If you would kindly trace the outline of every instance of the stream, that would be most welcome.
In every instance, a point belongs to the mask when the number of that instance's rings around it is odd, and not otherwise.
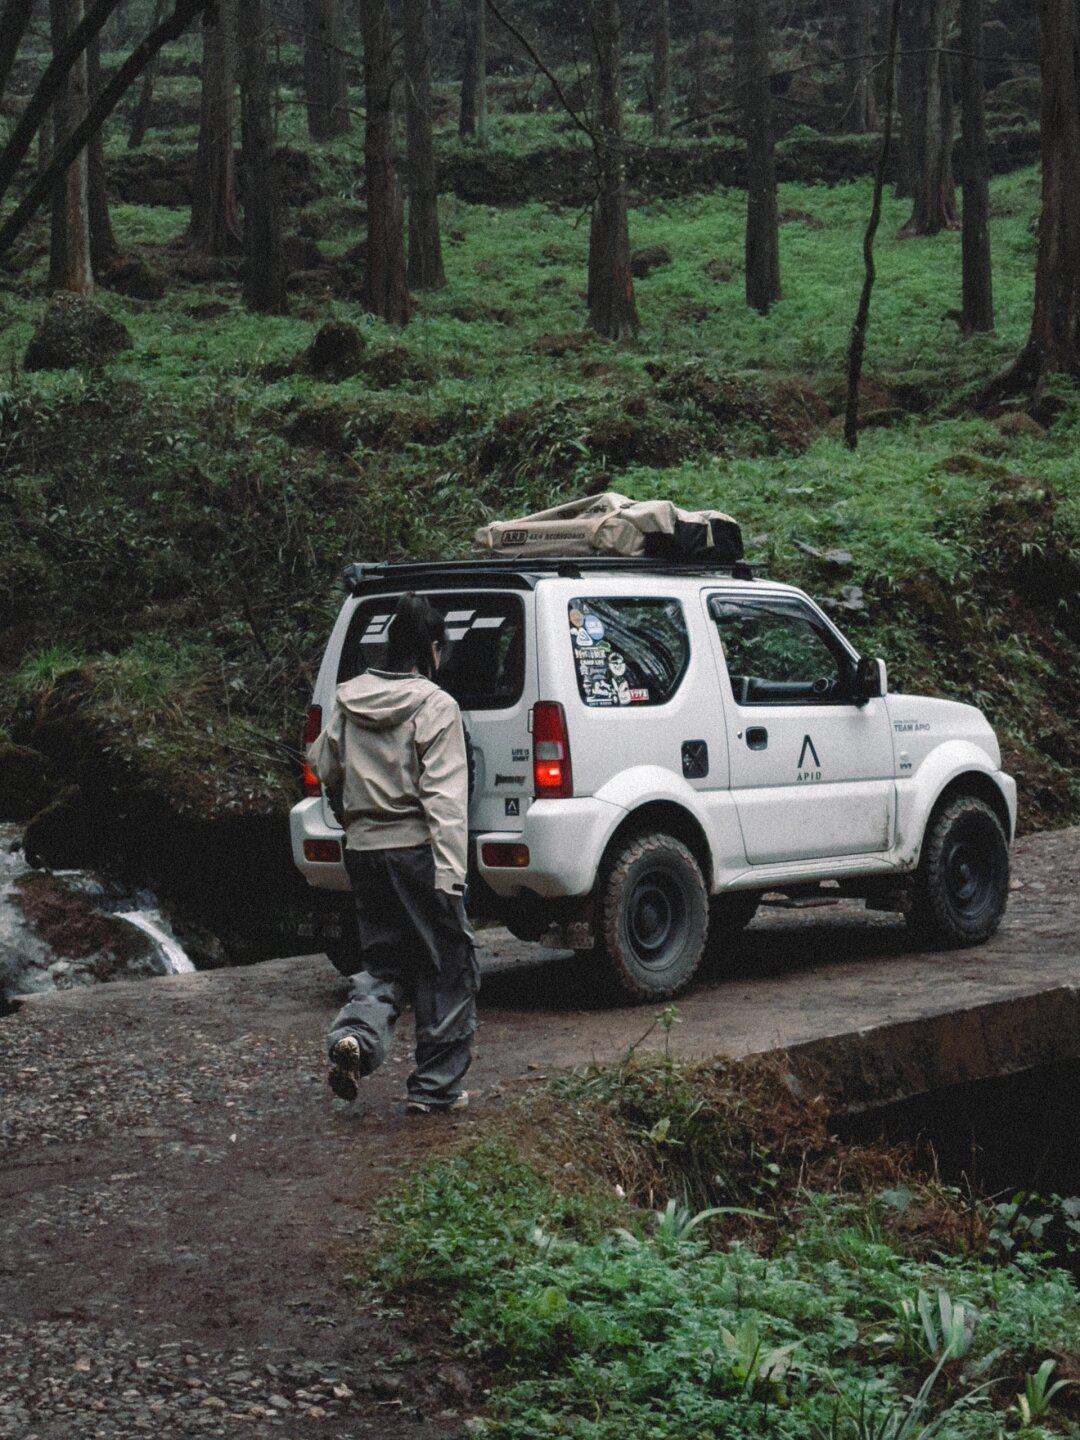
[[[18,825],[0,824],[0,1009],[8,1009],[22,995],[106,981],[191,972],[196,968],[172,929],[155,894],[85,870],[47,870],[31,866],[21,847],[21,829]]]

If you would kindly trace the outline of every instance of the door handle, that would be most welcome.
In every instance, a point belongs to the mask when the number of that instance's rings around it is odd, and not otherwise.
[[[756,750],[764,750],[768,743],[768,732],[766,728],[758,726],[746,729],[746,742],[749,749]]]

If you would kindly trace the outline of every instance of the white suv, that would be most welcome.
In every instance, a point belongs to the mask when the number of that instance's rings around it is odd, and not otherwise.
[[[460,702],[471,741],[471,900],[521,936],[592,952],[629,995],[650,999],[674,994],[690,983],[707,946],[748,923],[766,891],[802,897],[820,890],[863,898],[873,908],[903,911],[926,943],[977,944],[995,932],[1006,906],[1016,809],[1016,782],[1001,770],[999,745],[987,720],[972,706],[919,696],[888,694],[883,661],[862,659],[821,609],[799,589],[753,578],[743,565],[722,569],[592,557],[575,560],[484,561],[348,567],[347,598],[332,632],[317,680],[306,737],[315,738],[338,684],[377,662],[396,597],[409,589],[426,594],[445,616],[451,645],[439,680]],[[339,830],[313,776],[290,818],[295,861],[311,886],[346,891]],[[346,972],[357,964],[347,937],[333,961]]]

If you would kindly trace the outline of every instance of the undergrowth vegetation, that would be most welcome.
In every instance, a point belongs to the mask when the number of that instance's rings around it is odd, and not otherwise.
[[[1080,1361],[1080,1290],[1030,1242],[1006,1254],[991,1241],[991,1208],[916,1173],[903,1152],[845,1147],[829,1136],[820,1102],[796,1099],[776,1068],[713,1068],[631,1058],[619,1068],[583,1071],[557,1082],[556,1093],[506,1118],[504,1134],[423,1166],[387,1204],[373,1278],[397,1300],[449,1304],[458,1341],[494,1380],[489,1413],[471,1432],[509,1440],[571,1437],[575,1440],[709,1440],[722,1435],[773,1435],[798,1440],[985,1440],[1017,1432],[1033,1437],[1075,1432]]]

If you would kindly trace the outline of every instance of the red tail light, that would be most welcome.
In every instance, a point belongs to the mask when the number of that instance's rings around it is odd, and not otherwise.
[[[307,761],[306,750],[318,737],[322,729],[322,707],[314,704],[308,708],[302,739],[302,748],[304,753],[303,770],[303,787],[305,796],[317,796],[321,794],[321,783]]]
[[[541,701],[535,704],[532,711],[534,770],[534,793],[536,798],[571,798],[573,794],[572,767],[568,734],[564,707],[558,702]]]

